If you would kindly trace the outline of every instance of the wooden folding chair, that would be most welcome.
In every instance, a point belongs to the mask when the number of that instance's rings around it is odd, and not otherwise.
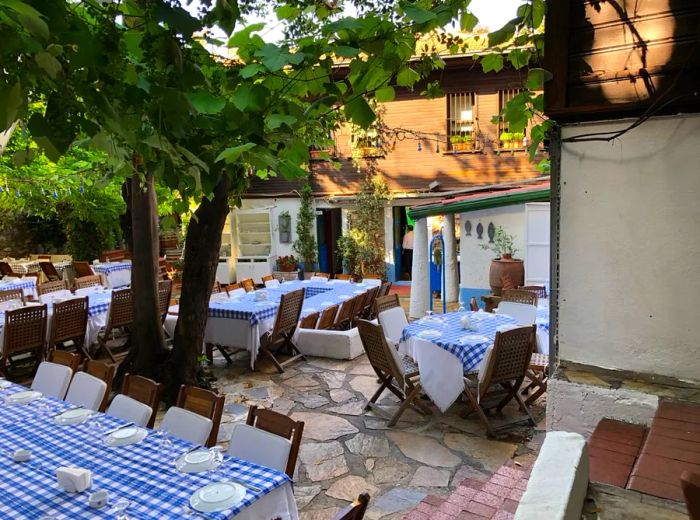
[[[356,302],[359,296],[355,296],[343,302],[337,314],[335,322],[332,328],[336,330],[347,330],[351,327],[354,309],[356,305]]]
[[[50,362],[58,364],[69,367],[73,372],[77,372],[79,370],[81,362],[81,358],[79,354],[72,353],[64,351],[60,351],[54,350],[49,353],[48,359]]]
[[[318,322],[317,328],[323,330],[331,329],[334,325],[339,306],[337,305],[332,305],[321,312],[320,318]]]
[[[539,298],[547,298],[547,294],[546,287],[544,286],[536,286],[532,285],[534,286],[523,286],[516,288],[519,290],[534,292],[537,294]]]
[[[20,278],[24,275],[21,273],[16,273],[8,262],[4,261],[0,261],[0,273],[3,277],[8,276]]]
[[[147,424],[148,428],[153,428],[155,421],[163,389],[163,385],[143,376],[125,374],[122,385],[121,393],[138,401],[149,406],[153,411],[151,416]]]
[[[95,351],[93,357],[96,357],[100,349],[104,349],[113,363],[118,360],[108,345],[109,338],[113,331],[120,328],[126,329],[133,324],[133,303],[132,290],[128,288],[126,289],[116,290],[112,291],[112,295],[107,323],[103,331],[99,332],[97,338],[98,346]]]
[[[388,295],[390,291],[392,286],[392,282],[383,282],[381,286],[377,296],[380,297],[386,296]]]
[[[407,408],[412,405],[416,407],[418,412],[424,415],[433,413],[421,400],[422,389],[419,379],[418,366],[407,356],[402,356],[387,343],[382,327],[365,320],[359,320],[357,325],[362,343],[369,362],[379,378],[381,385],[366,405],[366,410],[371,409],[383,392],[387,389],[399,398],[401,405],[394,415],[390,418],[388,426],[393,427]]]
[[[309,314],[300,320],[299,323],[298,328],[303,329],[315,329],[319,318],[319,312],[315,312]]]
[[[357,499],[337,513],[333,518],[333,520],[363,520],[370,498],[369,493],[361,493]]]
[[[362,315],[365,308],[365,303],[369,295],[369,291],[364,293],[357,296],[354,301],[354,305],[352,311],[352,317],[350,323],[350,328],[355,327],[357,323],[357,321],[363,317]]]
[[[362,309],[360,313],[362,318],[371,319],[375,318],[374,305],[378,294],[382,286],[378,286],[370,289],[366,294]]]
[[[270,275],[264,275],[266,276],[262,276],[261,281],[262,279],[262,285],[266,285],[264,284],[268,281],[271,281],[275,279],[274,276]]]
[[[44,360],[47,319],[47,305],[23,307],[5,312],[5,323],[3,336],[3,350],[0,359],[0,373],[7,375],[7,365],[12,362],[12,356],[27,353],[34,355],[34,365],[31,370],[34,374],[39,363]]]
[[[54,265],[51,261],[46,260],[44,261],[40,261],[39,264],[40,268],[46,277],[46,279],[50,282],[61,280],[61,277],[56,269]]]
[[[90,276],[79,277],[75,279],[75,285],[76,289],[81,289],[85,288],[102,286],[102,278],[98,275],[88,275]]]
[[[375,308],[375,316],[377,316],[382,312],[388,309],[401,306],[399,296],[396,294],[390,294],[392,295],[387,295],[376,298],[374,306]]]
[[[192,386],[181,385],[178,395],[176,406],[187,410],[212,420],[212,428],[206,446],[210,447],[215,445],[217,440],[225,399],[225,395],[220,395],[212,391]]]
[[[520,409],[527,414],[529,420],[533,426],[535,422],[526,405],[518,394],[528,369],[533,351],[536,346],[536,330],[534,326],[522,327],[503,332],[497,332],[491,352],[486,354],[485,360],[479,372],[479,381],[475,382],[470,378],[471,374],[465,377],[464,393],[470,406],[466,414],[476,411],[486,427],[489,436],[494,436],[496,431],[491,425],[486,415],[486,411],[494,408],[500,412],[512,399],[516,400]]]
[[[532,291],[515,289],[510,289],[502,291],[501,301],[505,301],[510,302],[526,304],[537,306],[538,298],[538,294]]]
[[[159,311],[161,318],[161,324],[165,321],[170,303],[172,291],[172,281],[168,279],[169,280],[160,280],[158,284],[158,291]]]
[[[470,300],[470,310],[474,312],[480,311],[479,310],[479,306],[476,297],[471,297]]]
[[[71,264],[75,273],[76,278],[88,276],[94,276],[95,273],[89,263],[85,261],[75,261]]]
[[[89,360],[91,357],[85,341],[88,319],[88,312],[89,302],[87,297],[81,298],[72,298],[62,302],[54,303],[48,345],[48,349],[50,353],[59,348],[59,344],[62,348],[74,347],[79,353],[79,359],[83,356]]]
[[[232,283],[234,284],[229,284],[227,287],[228,290],[231,291],[241,288],[241,287],[240,283]]]
[[[275,323],[272,331],[265,334],[260,338],[260,352],[270,358],[280,373],[285,372],[283,367],[300,358],[305,359],[302,353],[298,350],[297,346],[293,343],[292,338],[297,327],[304,300],[304,289],[302,288],[282,295],[275,319]],[[282,349],[286,349],[288,354],[292,356],[283,362],[278,361],[275,354],[279,353]]]
[[[549,368],[549,355],[533,352],[528,369],[526,373],[526,377],[530,381],[525,390],[526,394],[533,390],[535,391],[526,398],[525,404],[529,406],[533,403],[543,394],[547,391]]]
[[[85,372],[105,382],[107,385],[103,400],[99,407],[99,411],[104,412],[106,409],[109,401],[116,369],[116,365],[94,360],[88,360],[85,366]]]
[[[329,273],[319,272],[314,272],[312,276],[320,277],[328,279],[330,278],[330,274]]]
[[[304,426],[304,421],[296,421],[287,416],[268,409],[260,409],[255,405],[251,405],[246,420],[246,424],[285,438],[291,441],[291,445],[287,465],[285,471],[292,480],[293,478],[301,442]]]
[[[60,280],[49,281],[38,285],[37,289],[39,296],[50,293],[59,291],[68,290],[68,285],[66,281],[58,279]]]
[[[15,300],[19,300],[23,305],[25,302],[25,298],[22,289],[9,289],[0,291],[0,303]]]
[[[339,273],[334,276],[338,280],[342,280],[347,281],[355,279],[355,277],[353,274],[345,273]]]
[[[255,287],[255,286],[254,282],[252,278],[246,278],[248,279],[241,280],[238,282],[243,289],[247,292],[249,292],[254,291]]]

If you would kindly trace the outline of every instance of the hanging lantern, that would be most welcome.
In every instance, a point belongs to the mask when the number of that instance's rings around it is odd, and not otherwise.
[[[81,185],[79,189],[79,193],[82,194],[84,193],[84,187],[81,183]]]
[[[420,141],[418,141],[417,151],[418,150],[420,153],[422,150],[422,145]]]
[[[17,198],[21,197],[21,194],[19,189],[16,189],[15,193],[15,197]]]
[[[58,199],[58,194],[56,190],[54,189],[53,193],[52,195],[54,199]]]

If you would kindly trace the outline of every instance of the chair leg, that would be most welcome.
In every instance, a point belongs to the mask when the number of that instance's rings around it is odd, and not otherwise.
[[[530,412],[529,409],[523,401],[521,397],[516,392],[514,396],[521,408],[527,415],[532,426],[536,425],[536,422]]]
[[[400,417],[405,411],[419,395],[421,388],[419,384],[418,386],[414,387],[410,393],[405,399],[402,403],[397,411],[393,416],[388,423],[388,427],[393,427],[398,421]]]
[[[487,435],[490,437],[494,437],[495,433],[486,415],[474,396],[465,383],[464,395],[465,394],[472,409],[471,411],[475,411],[480,418],[484,424],[487,430]]]
[[[547,388],[547,377],[543,372],[540,377],[537,372],[532,371],[528,371],[527,375],[531,382],[528,388],[531,389],[535,389],[534,393],[528,397],[525,401],[525,405],[528,406],[535,402],[538,398],[546,392]]]

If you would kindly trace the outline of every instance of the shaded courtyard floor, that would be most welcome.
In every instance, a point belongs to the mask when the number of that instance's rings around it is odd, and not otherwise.
[[[502,414],[492,415],[494,425],[522,421],[496,441],[487,439],[485,429],[475,414],[461,417],[467,406],[459,400],[444,415],[432,406],[433,415],[425,417],[409,409],[395,428],[387,429],[387,419],[377,411],[364,412],[365,405],[378,386],[376,377],[364,354],[351,362],[314,358],[292,364],[283,375],[264,368],[259,372],[251,372],[248,354],[242,353],[230,367],[221,358],[215,357],[212,373],[217,378],[212,385],[227,396],[218,442],[227,445],[234,423],[244,421],[250,405],[270,408],[306,422],[295,478],[295,493],[302,520],[327,519],[363,491],[368,491],[372,497],[366,518],[400,519],[429,495],[448,497],[467,478],[486,481],[507,461],[526,466],[532,465],[544,437],[544,397],[531,408],[539,423],[533,428],[527,424],[516,406],[509,405]],[[386,391],[380,401],[381,407],[392,413],[397,408],[398,400]]]

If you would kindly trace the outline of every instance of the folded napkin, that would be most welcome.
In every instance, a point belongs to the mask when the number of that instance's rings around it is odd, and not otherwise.
[[[58,483],[65,491],[72,492],[81,492],[92,487],[92,480],[91,471],[86,469],[81,468],[59,467],[56,472]]]

